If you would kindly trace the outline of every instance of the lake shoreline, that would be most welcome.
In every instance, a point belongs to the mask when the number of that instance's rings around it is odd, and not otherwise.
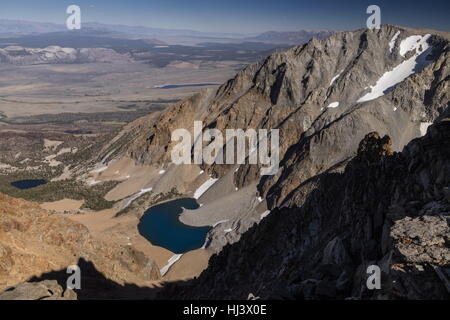
[[[201,208],[196,199],[184,197],[156,204],[145,211],[140,220],[138,227],[139,233],[151,243],[165,248],[177,254],[181,254],[198,249],[202,248],[207,236],[207,233],[211,230],[211,226],[198,227],[190,226],[185,224],[180,221],[179,217],[185,209],[194,210]]]

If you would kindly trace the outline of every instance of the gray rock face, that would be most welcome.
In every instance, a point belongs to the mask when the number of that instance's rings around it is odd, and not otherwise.
[[[250,293],[264,299],[450,299],[450,257],[450,203],[446,198],[444,189],[450,182],[450,121],[443,121],[432,126],[425,137],[412,141],[402,153],[385,154],[388,140],[371,133],[360,145],[359,154],[339,173],[331,171],[322,174],[302,185],[301,191],[308,195],[301,206],[274,210],[264,221],[244,234],[239,242],[225,247],[222,252],[211,259],[209,267],[199,278],[179,287],[175,285],[167,286],[160,298],[229,299],[245,299]],[[368,278],[367,267],[375,264],[381,268],[381,290],[369,290],[366,284]]]
[[[381,136],[388,135],[393,140],[392,149],[399,152],[410,140],[424,135],[428,126],[447,112],[450,98],[449,81],[449,43],[447,35],[427,34],[421,31],[386,25],[379,30],[372,31],[365,29],[349,32],[339,32],[324,40],[313,39],[307,44],[294,47],[285,52],[273,54],[263,61],[246,67],[233,78],[216,90],[207,90],[174,106],[154,122],[144,127],[140,121],[140,132],[127,151],[137,162],[155,164],[170,162],[170,153],[174,144],[170,141],[172,131],[179,128],[192,129],[194,120],[202,120],[206,128],[216,128],[223,132],[227,129],[280,129],[281,168],[276,175],[263,177],[259,175],[260,167],[256,165],[242,165],[234,175],[234,186],[240,189],[256,181],[260,195],[267,200],[269,209],[283,206],[292,207],[301,205],[310,192],[301,186],[331,169],[338,171],[356,154],[359,143],[368,133],[377,131]],[[222,177],[235,168],[229,165],[206,165],[202,167],[213,177]],[[251,219],[243,218],[233,222],[241,226],[234,240],[254,224]],[[227,243],[219,242],[213,247],[220,248]]]
[[[407,261],[411,263],[418,263],[422,262],[431,263],[434,261],[450,262],[450,252],[445,243],[449,243],[450,235],[446,216],[430,216],[426,215],[415,218],[408,217],[396,222],[391,231],[391,235],[395,242],[399,251],[403,256],[407,257]],[[449,206],[445,207],[440,205],[438,213],[449,211]],[[406,242],[405,239],[414,239],[410,242]]]

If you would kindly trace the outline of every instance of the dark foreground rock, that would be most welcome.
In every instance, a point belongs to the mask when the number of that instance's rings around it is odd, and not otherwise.
[[[76,300],[77,296],[75,292],[70,289],[65,290],[58,284],[56,280],[47,280],[42,282],[32,283],[28,283],[30,282],[23,283],[0,294],[0,300]]]
[[[448,188],[450,184],[450,121],[443,121],[431,127],[425,137],[412,141],[401,153],[391,153],[389,137],[381,138],[376,134],[369,134],[360,145],[359,153],[346,167],[342,173],[327,172],[305,182],[294,192],[308,194],[303,204],[295,208],[275,209],[262,223],[246,232],[239,242],[225,247],[223,251],[211,259],[209,268],[197,279],[187,283],[167,285],[159,297],[173,299],[246,299],[250,296],[270,299],[450,299],[450,203],[448,199]],[[367,269],[371,264],[381,268],[381,290],[369,290],[366,284],[369,276]]]

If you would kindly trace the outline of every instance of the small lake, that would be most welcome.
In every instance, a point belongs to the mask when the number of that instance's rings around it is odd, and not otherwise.
[[[182,198],[156,205],[147,210],[141,219],[138,227],[139,233],[154,245],[163,247],[177,254],[185,253],[185,252],[201,248],[205,241],[207,233],[212,229],[208,226],[204,227],[196,227],[188,226],[182,223],[178,219],[184,208],[191,210],[199,209],[199,205],[195,199],[187,198]]]
[[[11,183],[12,186],[19,189],[29,189],[34,188],[41,185],[45,184],[48,182],[45,180],[19,180],[21,181],[16,181]]]

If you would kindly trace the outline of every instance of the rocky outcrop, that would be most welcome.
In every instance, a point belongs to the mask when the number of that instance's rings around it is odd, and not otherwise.
[[[71,265],[78,265],[80,259],[91,262],[102,276],[119,284],[132,283],[142,285],[148,284],[160,278],[159,270],[155,263],[141,252],[136,250],[132,247],[103,242],[93,238],[86,227],[58,214],[53,214],[43,210],[36,204],[6,196],[0,194],[0,290],[16,285],[33,277],[39,277],[45,274],[62,270],[64,280],[69,276],[66,272],[66,268]],[[41,287],[37,286],[32,289],[41,292]],[[53,280],[56,278],[48,277],[44,280]],[[83,280],[83,267],[80,266]],[[21,290],[21,286],[14,291]],[[62,283],[65,291],[65,282]]]
[[[73,290],[69,289],[64,290],[58,283],[56,280],[46,280],[46,281],[31,283],[27,282],[23,283],[0,294],[0,300],[76,300],[77,296]]]
[[[303,183],[295,193],[307,195],[299,207],[276,209],[258,225],[253,227],[242,236],[239,242],[225,247],[221,253],[212,257],[209,267],[199,278],[181,286],[168,285],[160,298],[203,299],[246,299],[250,294],[266,299],[450,299],[450,203],[448,199],[448,189],[450,185],[450,121],[442,121],[431,127],[426,136],[410,142],[400,154],[389,152],[390,139],[374,133],[368,135],[360,144],[357,156],[340,172],[329,170]],[[381,268],[381,290],[370,290],[366,284],[369,276],[367,270],[372,264]]]
[[[389,136],[385,136],[382,138],[375,132],[369,134],[363,139],[359,145],[358,150],[358,159],[362,161],[366,161],[368,163],[372,163],[377,161],[383,156],[392,155],[392,141]]]

